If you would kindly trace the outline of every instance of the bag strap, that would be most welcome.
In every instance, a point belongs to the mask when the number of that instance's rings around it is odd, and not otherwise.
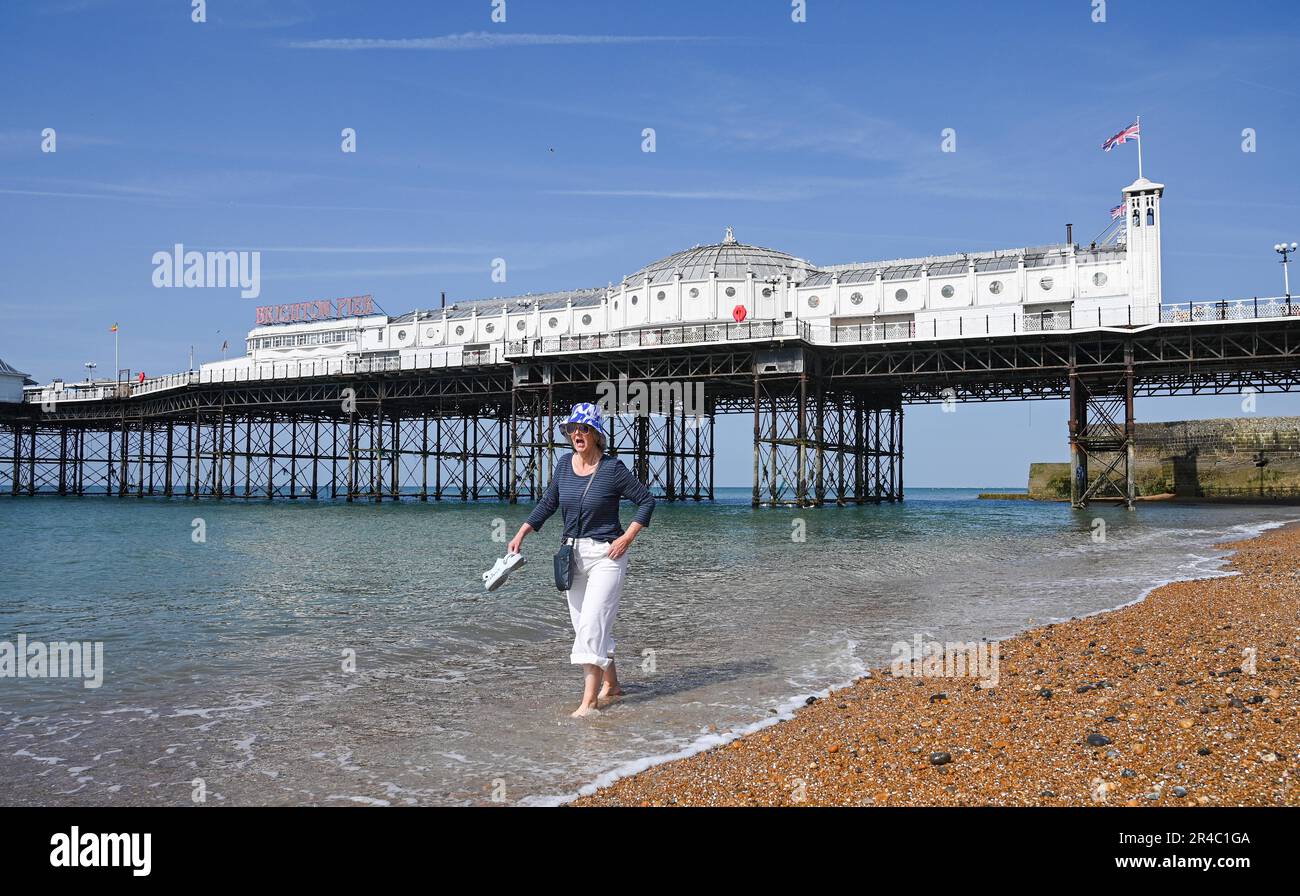
[[[592,471],[586,487],[583,492],[578,505],[578,523],[577,534],[574,538],[575,543],[581,538],[582,524],[582,509],[583,503],[587,494],[595,480],[604,461],[604,455],[598,461],[596,469]]]

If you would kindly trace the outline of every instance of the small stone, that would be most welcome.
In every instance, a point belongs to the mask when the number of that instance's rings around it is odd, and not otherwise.
[[[940,692],[930,696],[929,701],[932,704],[940,702],[944,702],[948,700],[948,694],[945,692]]]
[[[1106,746],[1112,743],[1111,739],[1098,733],[1089,733],[1086,739],[1090,745],[1099,747],[1102,746]]]
[[[1197,749],[1197,754],[1202,756],[1206,756],[1211,754],[1210,748],[1206,747],[1202,747]]]
[[[949,752],[935,752],[930,755],[930,760],[933,765],[944,765],[951,762],[953,760]]]
[[[1191,719],[1183,719],[1178,722],[1178,726],[1182,729],[1189,729],[1194,726],[1194,721]]]
[[[1039,696],[1045,699],[1051,699],[1054,693],[1049,689],[1045,688],[1039,691]]]
[[[1136,655],[1145,655],[1147,652],[1145,648],[1141,647],[1134,647],[1131,652]]]
[[[1057,795],[1053,791],[1049,790],[1044,790],[1040,792],[1039,796],[1045,798],[1053,798]]]
[[[1173,796],[1181,798],[1187,796],[1187,791],[1185,787],[1181,786],[1176,786],[1172,788],[1172,792]]]
[[[1132,778],[1136,777],[1136,772],[1131,769],[1125,768],[1121,773],[1121,777],[1128,778]]]
[[[811,705],[819,701],[816,696],[809,696],[805,701],[805,705]]]

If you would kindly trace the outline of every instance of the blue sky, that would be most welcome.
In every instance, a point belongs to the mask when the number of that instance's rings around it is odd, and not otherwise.
[[[507,1],[507,22],[491,23],[491,0],[360,4],[335,0],[209,0],[206,24],[191,23],[189,0],[12,0],[1,7],[0,226],[3,230],[0,357],[40,378],[78,376],[86,359],[112,368],[111,323],[121,323],[122,365],[155,374],[186,368],[191,343],[200,361],[216,358],[225,337],[238,349],[258,303],[371,293],[389,313],[437,305],[440,290],[453,299],[602,285],[685,246],[716,241],[730,224],[739,238],[826,264],[1056,242],[1070,221],[1080,242],[1100,231],[1137,167],[1132,144],[1103,154],[1100,141],[1142,114],[1145,174],[1165,184],[1165,301],[1281,292],[1274,242],[1299,238],[1296,20],[1291,3],[1109,1],[1104,24],[1092,22],[1092,1],[861,3],[808,0],[806,23],[791,22],[789,1],[610,3]],[[910,485],[1023,485],[1029,460],[1065,458],[1065,408],[1041,403],[909,409],[906,479]],[[153,289],[151,255],[179,242],[196,249],[258,249],[262,254],[262,298],[245,300],[236,289]],[[1141,420],[1238,414],[1237,399],[1143,399]],[[719,471],[748,469],[749,437],[744,418],[722,423]],[[1299,413],[1300,399],[1262,395],[1259,413]],[[492,258],[507,259],[508,283],[490,282]],[[40,152],[42,128],[57,129],[58,152]],[[357,130],[357,153],[340,152],[342,128]],[[956,129],[957,153],[939,152],[942,129]],[[640,151],[644,127],[656,128],[657,152]],[[1256,129],[1258,151],[1241,152],[1243,128]]]

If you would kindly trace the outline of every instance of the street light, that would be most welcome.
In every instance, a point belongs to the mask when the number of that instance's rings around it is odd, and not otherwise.
[[[1286,297],[1289,303],[1290,298],[1289,281],[1289,255],[1297,251],[1297,243],[1293,241],[1289,244],[1285,243],[1279,243],[1274,246],[1274,250],[1282,256],[1282,263],[1284,270],[1284,288]]]
[[[94,370],[97,366],[96,362],[92,361],[86,361],[83,365],[87,370],[87,383],[91,382]]]

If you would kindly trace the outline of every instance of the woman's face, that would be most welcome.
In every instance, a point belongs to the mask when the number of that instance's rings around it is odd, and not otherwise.
[[[574,424],[569,427],[569,436],[574,450],[581,454],[586,452],[589,447],[597,446],[599,443],[593,430],[585,424]]]

